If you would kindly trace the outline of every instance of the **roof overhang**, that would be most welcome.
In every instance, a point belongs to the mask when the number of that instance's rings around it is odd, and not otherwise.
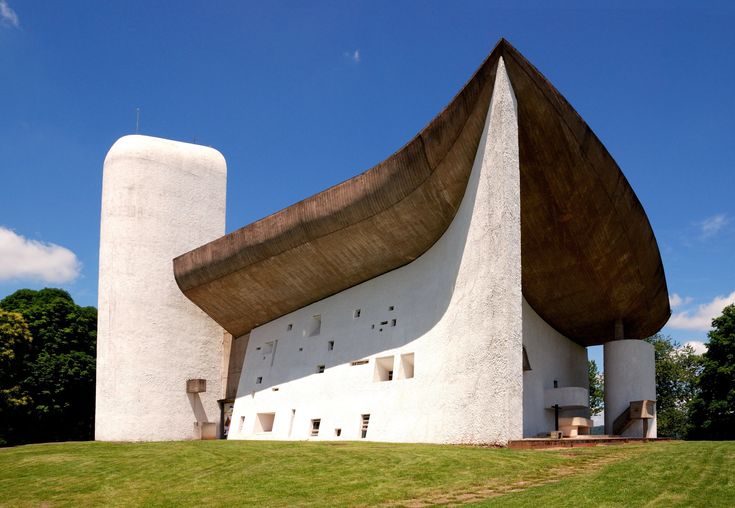
[[[461,91],[416,137],[380,164],[355,177],[174,259],[174,275],[183,293],[235,337],[249,332],[252,328],[413,261],[435,243],[452,221],[464,194],[490,102],[498,59],[503,57],[518,103],[521,186],[522,276],[524,297],[538,314],[556,329],[585,347],[613,339],[615,321],[623,321],[626,338],[643,338],[659,331],[670,315],[667,286],[658,247],[646,214],[622,172],[596,136],[558,91],[508,42],[502,39]]]

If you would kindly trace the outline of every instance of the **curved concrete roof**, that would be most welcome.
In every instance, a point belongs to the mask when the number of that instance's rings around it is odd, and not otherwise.
[[[175,278],[184,294],[236,337],[263,323],[411,262],[427,250],[444,232],[455,215],[465,191],[491,97],[498,60],[502,55],[518,101],[521,185],[522,273],[524,296],[537,313],[560,332],[585,346],[613,340],[615,320],[623,320],[626,338],[643,338],[660,330],[670,315],[666,280],[655,237],[642,206],[618,166],[595,135],[559,92],[508,42],[502,39],[461,91],[416,137],[382,163],[355,177],[174,259]]]

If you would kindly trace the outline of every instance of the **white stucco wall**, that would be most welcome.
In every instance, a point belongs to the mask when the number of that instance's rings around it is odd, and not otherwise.
[[[226,165],[222,154],[211,148],[145,136],[134,135],[121,138],[110,149],[104,162],[100,245],[96,415],[95,432],[96,440],[172,440],[193,438],[195,421],[217,421],[219,413],[216,401],[221,395],[222,329],[185,297],[174,282],[172,262],[174,257],[224,234],[225,219]],[[187,395],[184,384],[189,377],[207,379],[207,392],[197,395]]]
[[[656,400],[655,362],[654,346],[641,340],[616,340],[604,344],[605,406],[605,428],[607,434],[613,434],[613,422],[623,411],[627,409],[631,401]],[[656,419],[649,420],[647,435],[642,434],[644,427],[642,421],[636,420],[623,434],[623,436],[656,438],[657,434]]]
[[[545,407],[543,391],[554,388],[554,380],[558,381],[558,387],[580,387],[588,389],[587,350],[556,331],[542,319],[524,299],[523,304],[523,344],[526,349],[531,369],[523,373],[523,437],[535,437],[539,434],[554,430],[554,411]],[[589,411],[581,409],[562,410],[560,416],[589,416]]]
[[[229,437],[233,439],[308,439],[312,419],[321,419],[319,439],[360,439],[361,414],[371,414],[367,439],[392,442],[503,443],[522,436],[522,318],[518,136],[515,98],[501,59],[489,112],[468,187],[455,219],[438,242],[414,262],[254,329],[251,333],[238,390]],[[395,363],[393,381],[374,381],[377,359],[392,356]],[[257,413],[276,413],[272,432],[255,433]],[[400,356],[414,354],[414,378],[401,380]],[[321,332],[310,337],[314,315],[321,315]],[[352,366],[350,362],[366,359],[368,364]],[[318,365],[325,365],[325,373],[317,373]]]

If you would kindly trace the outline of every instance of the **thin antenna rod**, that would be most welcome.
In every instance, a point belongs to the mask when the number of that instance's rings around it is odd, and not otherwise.
[[[138,134],[140,129],[140,107],[136,108],[136,134]]]

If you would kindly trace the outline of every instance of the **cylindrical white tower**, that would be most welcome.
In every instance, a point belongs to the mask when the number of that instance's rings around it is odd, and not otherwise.
[[[656,400],[655,362],[654,349],[652,345],[642,340],[615,340],[604,344],[604,391],[605,413],[605,434],[613,434],[613,423],[629,406],[631,401]],[[657,436],[655,416],[648,424],[646,435],[644,436],[644,426],[642,420],[636,420],[622,435],[631,437],[648,437],[653,438]]]
[[[222,155],[212,148],[145,136],[131,135],[119,139],[109,151],[104,163],[102,199],[99,273],[99,301],[95,436],[97,440],[176,440],[197,438],[195,422],[217,422],[220,414],[216,400],[221,397],[221,363],[223,330],[182,294],[173,277],[173,258],[225,234],[226,163]],[[206,392],[187,393],[186,379],[206,379]]]

